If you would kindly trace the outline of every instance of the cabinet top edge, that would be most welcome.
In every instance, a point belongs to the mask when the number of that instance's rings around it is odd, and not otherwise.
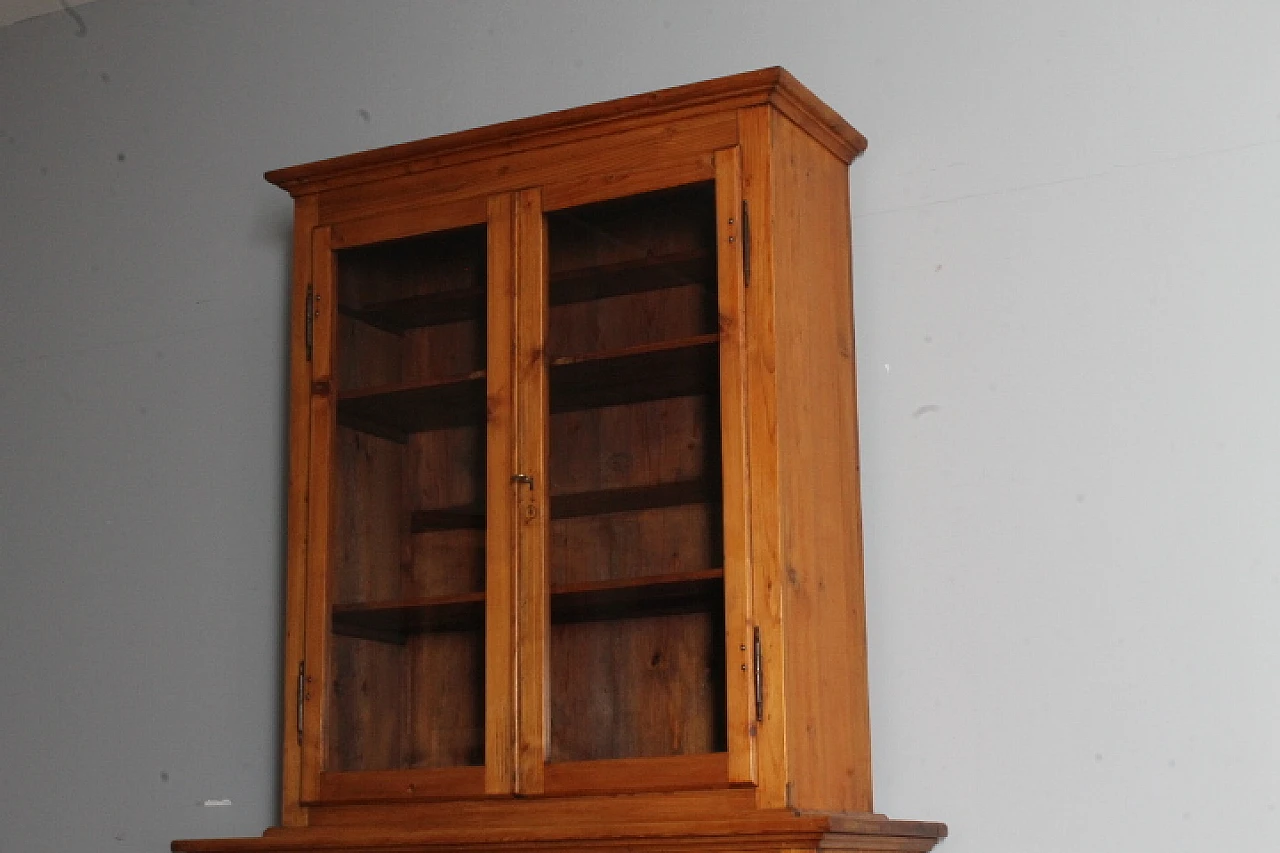
[[[677,111],[686,116],[770,104],[794,118],[801,117],[819,141],[847,164],[865,150],[868,141],[861,134],[782,67],[772,67],[447,134],[269,171],[263,177],[296,197],[323,190],[379,179],[388,176],[533,149],[575,139],[608,134],[625,121],[628,125],[658,124]]]

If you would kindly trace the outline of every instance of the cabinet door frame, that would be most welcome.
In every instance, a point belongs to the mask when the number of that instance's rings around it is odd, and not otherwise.
[[[738,145],[631,172],[580,178],[568,185],[549,184],[521,192],[517,208],[517,470],[533,479],[531,487],[519,489],[518,634],[518,679],[517,794],[526,796],[680,790],[752,786],[757,783],[753,593],[749,523],[749,478],[747,445],[746,314],[742,214],[742,157]],[[724,526],[724,650],[726,718],[726,752],[663,757],[548,762],[549,720],[549,490],[547,486],[549,403],[546,357],[548,288],[546,212],[709,180],[715,183],[721,453]]]
[[[515,684],[513,523],[516,511],[509,487],[514,455],[512,429],[513,378],[509,329],[514,320],[514,195],[507,193],[437,205],[424,205],[311,229],[310,239],[310,318],[310,392],[305,402],[309,434],[308,447],[306,593],[302,623],[305,651],[298,692],[300,729],[298,755],[299,801],[302,806],[332,803],[475,797],[511,793],[514,787]],[[482,766],[345,771],[327,771],[329,689],[331,685],[329,616],[333,581],[332,553],[336,521],[333,510],[335,444],[337,432],[336,335],[338,293],[334,253],[338,250],[478,224],[487,226],[486,325],[486,458],[485,493],[486,519],[484,709],[484,762]]]

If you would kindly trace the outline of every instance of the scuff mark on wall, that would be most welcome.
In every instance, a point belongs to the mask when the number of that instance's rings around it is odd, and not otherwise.
[[[65,0],[59,0],[60,5],[66,14],[71,17],[77,26],[76,37],[86,37],[89,31],[82,16]]]

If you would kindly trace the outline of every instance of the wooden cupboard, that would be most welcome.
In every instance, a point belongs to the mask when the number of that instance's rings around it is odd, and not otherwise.
[[[942,824],[890,820],[873,813],[862,580],[847,168],[866,140],[782,69],[769,69],[267,173],[295,199],[282,821],[259,838],[175,841],[174,851],[605,849],[929,850],[946,831]]]

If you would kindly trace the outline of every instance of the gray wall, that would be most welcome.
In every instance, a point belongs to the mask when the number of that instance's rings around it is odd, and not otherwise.
[[[1280,388],[1280,287],[1280,4],[1138,0],[1049,3],[755,2],[99,2],[79,8],[87,33],[61,12],[0,30],[0,852],[161,851],[173,836],[259,833],[276,812],[288,198],[259,179],[265,169],[777,63],[785,65],[872,139],[852,175],[878,810],[951,822],[950,853],[1264,850],[1280,800]]]

